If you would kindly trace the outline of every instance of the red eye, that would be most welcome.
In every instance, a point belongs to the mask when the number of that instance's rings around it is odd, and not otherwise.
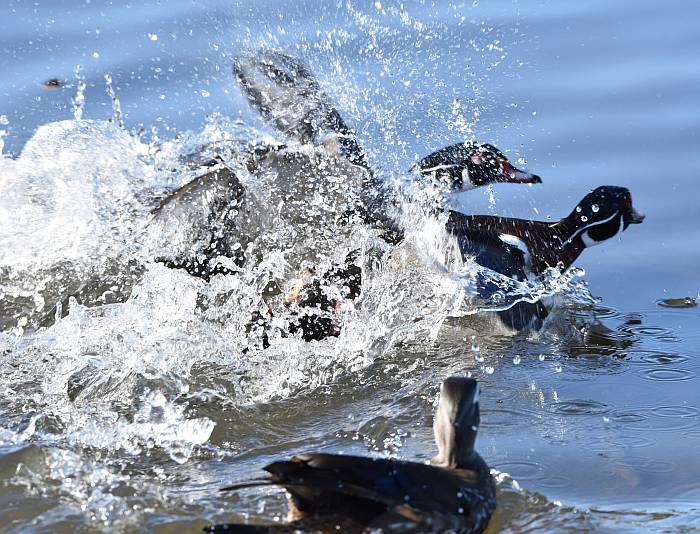
[[[480,164],[483,162],[483,159],[481,155],[479,154],[475,154],[471,156],[471,159],[472,163],[479,165]]]

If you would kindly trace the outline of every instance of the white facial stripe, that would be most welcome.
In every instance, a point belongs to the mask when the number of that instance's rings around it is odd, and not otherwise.
[[[588,235],[588,231],[581,235],[585,246],[588,248],[595,246],[603,242],[604,241],[598,241],[593,239]],[[616,236],[621,234],[624,230],[624,222],[623,217],[624,216],[620,215],[619,229],[618,229],[617,233],[609,238],[610,239]]]
[[[593,227],[606,223],[612,220],[614,217],[619,216],[621,217],[621,214],[615,213],[606,219],[583,227],[579,229],[572,235],[567,239],[561,242],[561,246],[571,242],[576,236],[582,232],[586,231]]]
[[[421,173],[429,173],[452,168],[457,167],[457,165],[455,164],[441,164],[443,165],[438,165],[433,167],[427,168],[419,169]]]
[[[588,248],[595,246],[601,243],[601,242],[594,240],[589,236],[587,232],[584,232],[581,237],[585,247]]]

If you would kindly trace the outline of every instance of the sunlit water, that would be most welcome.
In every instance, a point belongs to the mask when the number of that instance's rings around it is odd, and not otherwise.
[[[0,496],[0,521],[7,531],[194,531],[215,520],[284,518],[284,496],[268,488],[224,496],[216,490],[226,482],[256,475],[272,459],[312,449],[426,460],[434,454],[431,419],[441,378],[469,371],[482,381],[482,423],[477,448],[499,474],[499,506],[490,531],[657,531],[693,529],[700,519],[700,404],[697,394],[700,310],[687,300],[658,306],[660,299],[698,297],[699,240],[696,229],[700,63],[696,26],[700,10],[694,2],[617,4],[499,3],[345,2],[333,7],[324,2],[112,4],[93,2],[15,3],[0,8],[1,55],[0,112],[5,155],[0,161]],[[245,103],[229,74],[232,57],[271,44],[305,58],[369,152],[370,163],[387,179],[399,178],[418,156],[467,136],[492,142],[544,178],[541,187],[506,186],[464,194],[459,200],[465,212],[555,219],[566,214],[590,188],[604,184],[628,186],[648,220],[579,258],[587,288],[576,275],[533,290],[556,292],[563,305],[541,334],[506,336],[459,297],[474,267],[450,265],[436,224],[420,218],[406,245],[365,280],[361,300],[341,310],[342,335],[319,343],[279,336],[264,350],[249,317],[263,306],[262,291],[271,280],[291,280],[282,244],[289,228],[274,228],[260,260],[234,276],[220,276],[207,283],[153,262],[152,210],[164,194],[196,175],[196,161],[274,138]],[[341,240],[327,261],[376,246],[375,236],[361,228]],[[58,78],[63,87],[49,91],[41,84]]]

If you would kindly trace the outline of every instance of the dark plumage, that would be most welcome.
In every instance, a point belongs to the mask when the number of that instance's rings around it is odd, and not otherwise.
[[[242,230],[241,225],[252,225],[249,217],[238,217],[246,208],[246,191],[234,173],[224,165],[217,165],[209,171],[176,190],[163,200],[155,210],[149,226],[156,260],[172,268],[182,268],[191,274],[207,280],[216,274],[230,271],[218,262],[218,258],[231,258],[236,265],[242,264],[245,245],[253,232]]]
[[[309,69],[299,60],[276,50],[263,50],[234,60],[233,73],[247,99],[266,121],[282,133],[292,144],[261,147],[236,157],[250,172],[265,181],[274,210],[269,210],[244,188],[231,170],[222,166],[199,177],[172,193],[155,212],[152,226],[159,229],[158,260],[171,267],[184,268],[191,274],[208,280],[213,275],[231,272],[231,264],[241,267],[246,259],[246,246],[261,233],[263,225],[274,228],[274,222],[265,219],[272,212],[294,227],[297,239],[290,246],[287,258],[292,268],[303,260],[327,256],[336,243],[337,236],[359,220],[379,228],[386,243],[396,244],[403,239],[403,230],[391,214],[391,207],[400,201],[372,171],[354,132],[344,121]],[[495,182],[538,183],[539,177],[516,169],[499,150],[491,145],[467,142],[446,147],[427,156],[417,164],[416,171],[447,185],[450,190],[463,190]],[[359,265],[351,261],[345,268],[323,274],[301,290],[301,298],[296,300],[298,315],[290,324],[291,333],[301,331],[305,340],[316,340],[339,334],[333,315],[336,303],[322,299],[323,291],[329,284],[357,286],[346,298],[358,296],[362,273]],[[314,154],[294,148],[294,142],[315,144]],[[315,196],[323,197],[323,210],[311,205],[309,199]],[[170,246],[171,235],[184,236],[181,246]]]
[[[450,377],[442,383],[440,402],[434,420],[434,430],[438,453],[430,465],[389,459],[314,453],[299,455],[288,460],[275,462],[265,467],[270,478],[233,485],[225,490],[236,490],[252,486],[273,484],[283,486],[291,496],[289,525],[219,525],[207,528],[208,532],[292,532],[296,530],[307,532],[368,532],[379,528],[384,532],[441,532],[478,533],[485,529],[496,505],[495,484],[487,465],[473,448],[479,424],[479,386],[472,378]]]
[[[634,209],[631,194],[627,188],[614,186],[601,186],[586,195],[568,216],[555,223],[480,215],[466,215],[451,210],[447,223],[447,230],[455,236],[463,256],[473,258],[476,263],[493,271],[521,281],[532,275],[541,276],[547,268],[559,266],[568,269],[585,248],[598,244],[620,233],[631,224],[640,224],[645,216]],[[498,313],[504,323],[510,327],[519,330],[529,327],[538,328],[547,314],[546,307],[541,303],[520,302],[508,310]],[[498,289],[497,283],[482,278],[478,286],[482,296],[488,298]]]
[[[503,153],[491,144],[469,141],[445,147],[421,159],[415,166],[415,170],[421,174],[429,176],[435,181],[453,191],[464,191],[497,182],[509,183],[532,184],[542,182],[539,176],[518,169],[511,164]]]

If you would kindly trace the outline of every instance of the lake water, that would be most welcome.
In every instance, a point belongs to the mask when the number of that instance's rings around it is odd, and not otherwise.
[[[700,256],[697,183],[700,166],[700,4],[694,1],[580,2],[535,1],[379,2],[302,0],[209,2],[6,1],[0,8],[0,105],[5,156],[0,162],[0,523],[7,532],[198,531],[210,522],[285,517],[284,494],[264,488],[223,496],[218,487],[254,475],[269,461],[308,450],[387,455],[422,461],[434,455],[431,420],[441,378],[471,371],[482,383],[482,425],[476,447],[499,476],[499,505],[488,532],[689,532],[700,526],[700,307],[660,307],[661,298],[698,297]],[[596,301],[578,299],[557,317],[557,327],[531,336],[505,336],[464,320],[450,320],[427,342],[396,316],[401,299],[419,301],[410,312],[421,312],[421,288],[405,275],[400,298],[379,281],[375,305],[353,313],[341,337],[313,344],[286,338],[269,348],[241,351],[251,341],[240,318],[255,300],[260,271],[205,283],[157,264],[135,267],[144,250],[143,232],[156,196],[191,177],[179,158],[204,144],[270,136],[231,78],[231,59],[261,46],[275,46],[305,59],[367,149],[371,165],[391,177],[430,151],[471,136],[494,144],[544,180],[540,187],[501,186],[460,196],[463,211],[545,219],[565,216],[590,189],[603,184],[628,186],[647,219],[612,241],[585,252],[577,262]],[[119,129],[104,76],[109,72],[126,130]],[[85,80],[84,104],[73,110],[80,79]],[[62,87],[48,90],[43,82],[56,78]],[[431,330],[430,317],[414,328]]]

